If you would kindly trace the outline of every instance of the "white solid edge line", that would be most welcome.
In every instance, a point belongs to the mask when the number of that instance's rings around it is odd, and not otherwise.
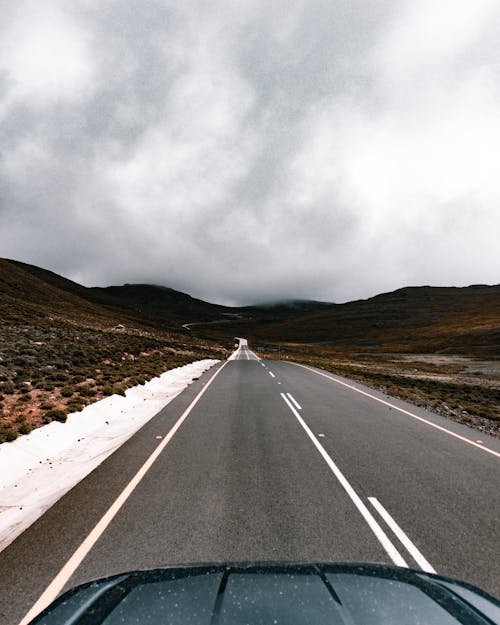
[[[59,594],[74,572],[114,518],[129,497],[170,441],[179,428],[216,377],[229,361],[226,361],[214,374],[193,400],[162,441],[122,491],[99,521],[83,541],[32,607],[18,625],[26,625],[48,606]]]
[[[295,406],[298,410],[302,410],[302,408],[292,395],[289,393],[287,393],[287,395],[291,401]]]
[[[274,373],[270,371],[269,370],[269,375],[274,378],[276,377]]]
[[[293,362],[289,362],[289,364],[295,365],[306,369],[318,375],[320,375],[328,379],[346,387],[356,392],[401,412],[428,425],[448,434],[483,451],[500,458],[500,453],[468,439],[426,419],[371,394],[333,377],[302,364]]]
[[[310,429],[301,417],[285,394],[281,393],[282,397],[292,412],[304,429],[330,468],[369,526],[393,562],[398,566],[408,568],[407,564],[387,535],[378,523],[337,466],[314,435]]]
[[[423,571],[430,573],[436,574],[436,570],[432,566],[426,559],[405,533],[378,500],[374,497],[367,497],[370,502],[387,524]]]

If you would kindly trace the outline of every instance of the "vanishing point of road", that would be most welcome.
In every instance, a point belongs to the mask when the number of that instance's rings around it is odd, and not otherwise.
[[[499,482],[500,444],[498,440],[338,376],[287,361],[261,361],[243,341],[234,358],[215,366],[165,407],[134,436],[61,499],[0,554],[0,623],[18,625],[41,596],[44,603],[64,589],[89,580],[129,570],[154,568],[168,564],[254,560],[386,562],[460,578],[500,596],[500,495]]]

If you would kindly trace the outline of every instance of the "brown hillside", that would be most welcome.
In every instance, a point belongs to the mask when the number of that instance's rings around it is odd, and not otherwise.
[[[460,288],[410,287],[364,300],[333,306],[319,312],[297,316],[276,323],[254,324],[249,332],[255,339],[262,340],[307,343],[326,343],[339,348],[353,349],[386,350],[398,352],[447,352],[495,356],[500,356],[500,286],[481,286]]]
[[[111,315],[104,309],[91,303],[75,294],[63,290],[41,279],[34,274],[27,271],[17,264],[5,259],[0,259],[0,313],[2,320],[30,321],[34,318],[42,318],[52,315],[62,316],[70,319],[87,320],[108,320]]]

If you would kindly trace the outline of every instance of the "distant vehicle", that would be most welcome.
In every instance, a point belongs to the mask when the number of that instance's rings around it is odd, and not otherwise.
[[[323,563],[230,563],[224,564],[179,566],[145,571],[135,571],[88,583],[70,590],[60,597],[31,623],[39,625],[324,625],[483,625],[500,624],[500,602],[479,589],[465,583],[431,574],[387,565]]]

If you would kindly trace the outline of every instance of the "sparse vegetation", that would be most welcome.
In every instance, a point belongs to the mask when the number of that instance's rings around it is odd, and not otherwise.
[[[0,443],[13,440],[20,434],[27,434],[34,428],[54,420],[65,421],[67,413],[80,411],[85,405],[114,393],[123,395],[126,389],[149,380],[167,370],[202,358],[225,358],[228,352],[218,342],[189,337],[189,346],[185,336],[152,321],[110,304],[105,306],[85,301],[74,293],[69,293],[25,271],[18,266],[7,261],[0,260]],[[126,327],[117,329],[119,323]]]

